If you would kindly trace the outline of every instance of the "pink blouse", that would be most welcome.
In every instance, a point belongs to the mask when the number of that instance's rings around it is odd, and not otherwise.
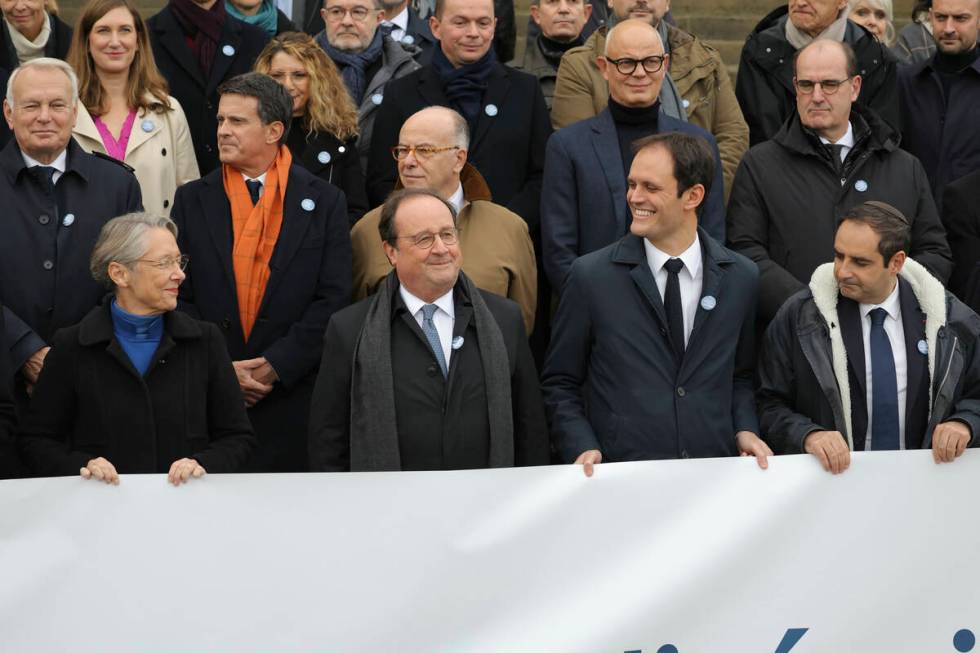
[[[126,151],[131,132],[136,116],[136,111],[132,110],[128,115],[122,126],[118,140],[113,137],[110,131],[100,117],[95,117],[93,121],[101,137],[103,143],[108,155],[122,162],[125,158]]]

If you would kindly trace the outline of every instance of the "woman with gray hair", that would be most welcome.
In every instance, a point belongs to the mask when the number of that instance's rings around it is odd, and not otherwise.
[[[119,483],[119,473],[168,473],[168,480],[175,485],[208,472],[233,472],[241,466],[255,444],[242,395],[219,328],[176,311],[178,289],[184,279],[187,257],[181,254],[176,243],[177,227],[169,218],[136,212],[109,221],[103,228],[91,257],[90,269],[94,278],[110,287],[112,294],[77,325],[58,331],[18,435],[25,461],[38,475],[68,475],[76,473],[112,484]]]

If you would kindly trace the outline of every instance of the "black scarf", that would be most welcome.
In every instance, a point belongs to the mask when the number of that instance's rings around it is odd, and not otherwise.
[[[443,82],[445,94],[451,106],[462,114],[471,127],[475,124],[480,112],[483,96],[487,87],[487,80],[495,68],[497,61],[492,45],[483,57],[476,62],[455,68],[446,56],[441,47],[433,48],[432,66]]]
[[[316,40],[326,53],[338,66],[341,70],[341,75],[356,106],[360,106],[368,83],[366,76],[366,70],[382,56],[384,32],[380,27],[375,32],[374,38],[368,47],[363,51],[356,53],[340,50],[332,46],[328,41],[325,30],[317,35]]]
[[[170,7],[177,21],[186,35],[192,39],[192,52],[205,76],[209,75],[220,43],[224,24],[227,16],[223,0],[218,0],[210,10],[205,10],[190,0],[170,0]]]
[[[568,42],[564,43],[547,38],[541,33],[536,41],[540,52],[547,62],[557,69],[559,65],[561,58],[565,52],[574,47],[580,46],[584,43],[584,39],[580,36]]]

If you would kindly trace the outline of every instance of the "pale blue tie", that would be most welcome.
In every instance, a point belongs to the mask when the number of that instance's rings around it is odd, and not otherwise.
[[[422,329],[439,364],[444,378],[447,377],[448,371],[445,357],[438,332],[433,321],[433,316],[438,307],[435,305],[429,304],[422,307],[423,316]]]

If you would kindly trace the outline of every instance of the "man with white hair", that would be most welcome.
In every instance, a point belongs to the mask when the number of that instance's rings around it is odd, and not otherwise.
[[[55,330],[77,323],[106,293],[88,274],[89,257],[103,224],[113,217],[141,209],[141,192],[130,168],[105,155],[86,154],[70,136],[77,116],[78,81],[70,66],[61,60],[40,57],[14,70],[8,82],[3,115],[14,137],[0,153],[0,195],[4,200],[4,224],[0,247],[0,294],[4,302],[5,318],[4,345],[9,348],[13,370],[19,370],[28,388],[36,381]]]

